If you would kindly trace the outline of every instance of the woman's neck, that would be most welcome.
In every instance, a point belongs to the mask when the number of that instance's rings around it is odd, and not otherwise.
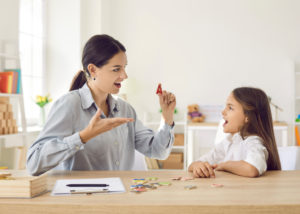
[[[95,103],[103,112],[107,117],[108,114],[108,106],[107,101],[108,93],[106,93],[94,87],[90,84],[88,82],[88,86],[90,89],[92,94],[93,100],[94,98]]]

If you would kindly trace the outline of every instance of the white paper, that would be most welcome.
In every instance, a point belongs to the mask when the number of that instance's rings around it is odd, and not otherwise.
[[[108,193],[118,193],[125,192],[125,189],[123,184],[120,178],[119,177],[115,177],[113,178],[106,178],[86,179],[75,179],[57,180],[51,194],[52,196],[63,195],[71,195],[70,191],[72,190],[79,191],[85,191],[83,190],[90,191],[100,191],[104,189],[108,189]],[[104,187],[68,187],[67,184],[107,184],[110,186]]]

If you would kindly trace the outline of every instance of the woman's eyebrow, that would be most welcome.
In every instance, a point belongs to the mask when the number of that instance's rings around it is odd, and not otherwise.
[[[120,65],[115,65],[112,67],[123,67]]]

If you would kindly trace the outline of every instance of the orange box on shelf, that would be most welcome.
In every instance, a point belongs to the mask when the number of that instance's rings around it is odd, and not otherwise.
[[[162,168],[165,169],[183,169],[183,162],[163,162],[162,164]]]
[[[16,126],[16,120],[14,119],[10,120],[12,121],[12,126]]]
[[[181,152],[172,152],[166,160],[163,161],[165,161],[182,162],[183,160],[183,153]]]
[[[0,97],[0,103],[3,104],[8,104],[9,102],[9,97]]]
[[[8,112],[12,112],[12,104],[8,103],[7,106],[7,110]]]
[[[14,133],[18,133],[18,127],[16,126],[14,126]]]
[[[0,119],[0,128],[6,127],[7,125],[7,124],[6,120]]]
[[[0,127],[1,133],[2,135],[7,134],[8,134],[8,128],[6,127]]]
[[[14,130],[13,127],[8,127],[8,134],[13,134],[14,133],[13,130]]]
[[[0,103],[0,112],[6,112],[7,110],[7,104]]]
[[[9,118],[8,112],[2,112],[3,114],[3,119],[6,120]]]
[[[8,119],[12,120],[13,118],[13,112],[8,112]]]
[[[13,113],[11,112],[3,112],[4,114],[4,119],[7,120],[13,119]]]
[[[174,152],[173,154],[172,152],[166,160],[163,160],[159,161],[163,169],[183,169],[183,153],[178,152]]]
[[[6,125],[7,127],[11,127],[12,125],[12,120],[6,120]]]
[[[184,134],[175,134],[174,145],[175,146],[184,146]]]

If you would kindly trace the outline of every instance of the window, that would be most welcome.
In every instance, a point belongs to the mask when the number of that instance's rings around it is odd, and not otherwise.
[[[45,60],[44,45],[45,39],[44,26],[45,20],[44,16],[45,10],[45,0],[20,0],[20,16],[19,23],[20,33],[19,38],[20,56],[20,60],[22,71],[22,83],[25,109],[25,113],[28,125],[33,125],[37,124],[39,115],[39,107],[35,103],[35,99],[36,95],[45,95],[45,76],[44,72]]]

